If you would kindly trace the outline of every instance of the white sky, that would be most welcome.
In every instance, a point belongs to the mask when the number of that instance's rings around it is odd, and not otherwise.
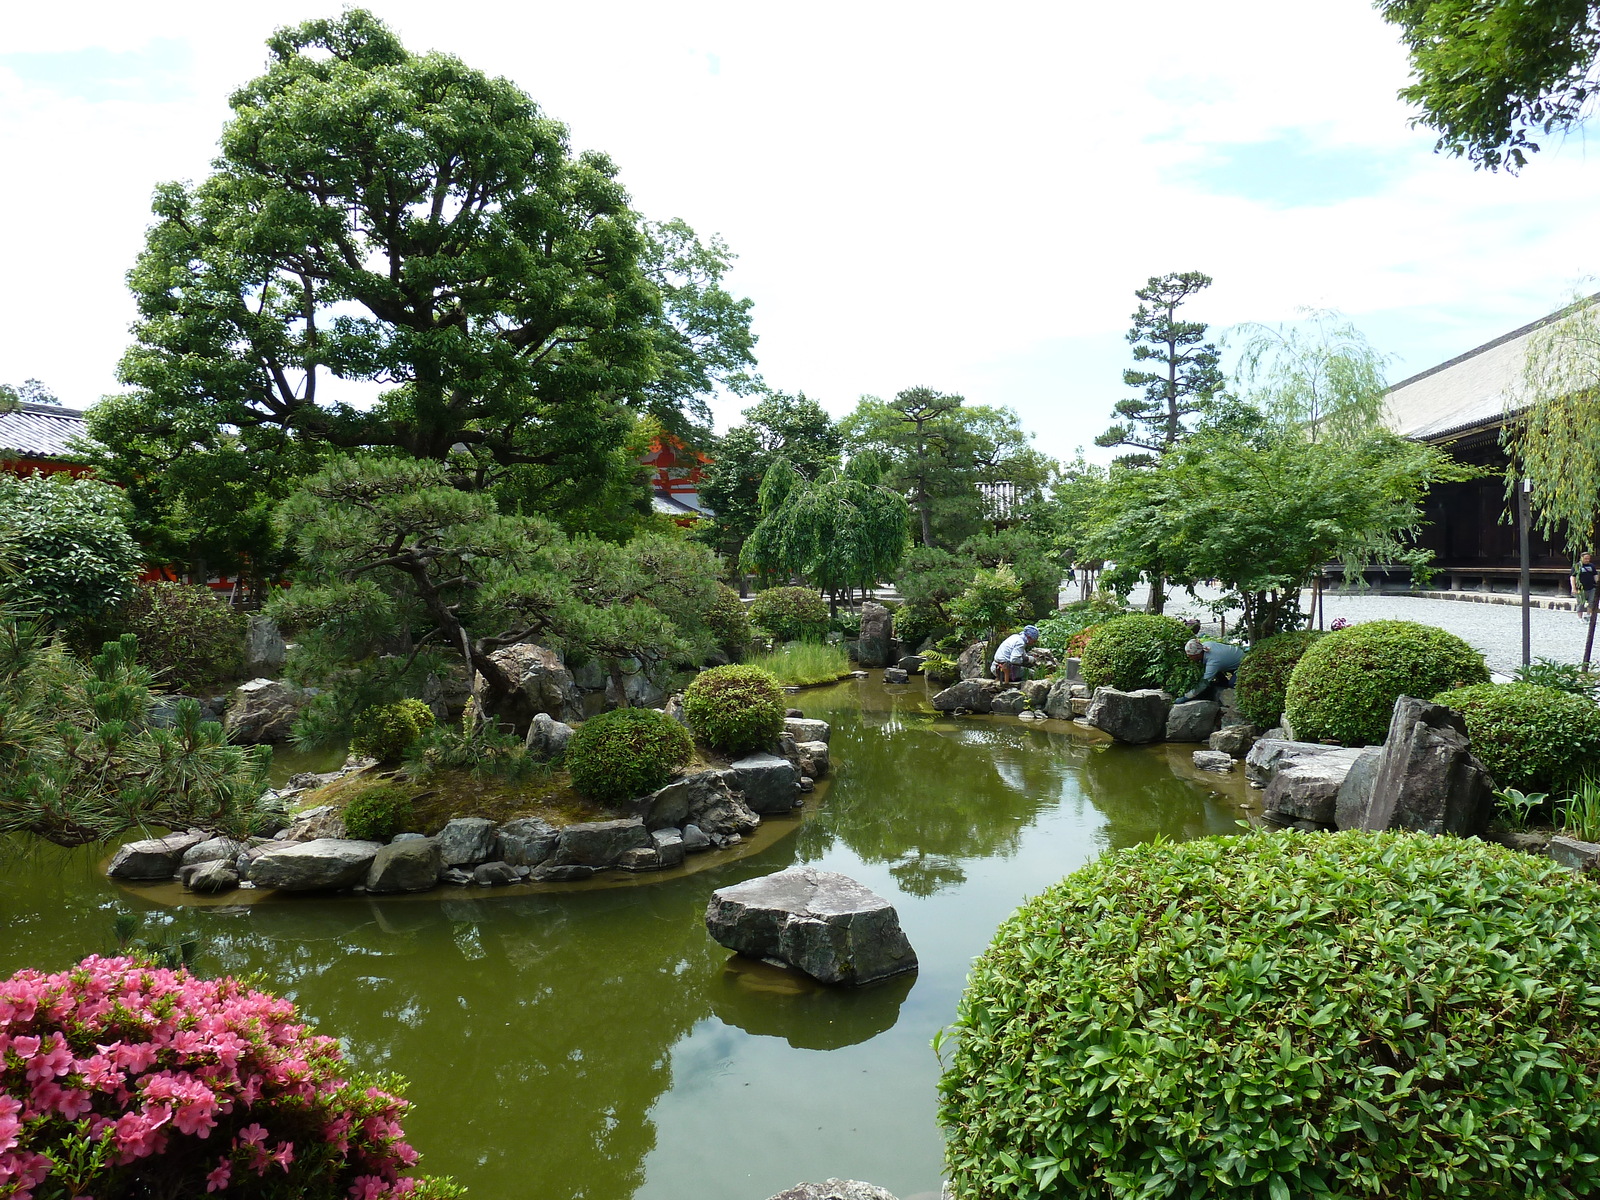
[[[840,4],[383,2],[369,4],[415,49],[440,49],[515,81],[571,130],[573,146],[609,152],[645,216],[686,218],[701,234],[721,233],[740,257],[731,285],[754,299],[762,373],[774,387],[805,391],[842,415],[859,397],[921,384],[1016,408],[1044,451],[1066,457],[1105,427],[1121,386],[1133,290],[1154,273],[1203,269],[1218,281],[1191,309],[1216,325],[1288,319],[1301,304],[1340,308],[1396,359],[1393,379],[1421,370],[1560,306],[1596,265],[1600,172],[1577,139],[1539,155],[1521,177],[1491,176],[1437,155],[1394,94],[1407,78],[1399,40],[1364,0],[1183,3]],[[230,90],[261,70],[271,28],[335,11],[331,3],[145,3],[9,6],[0,15],[0,228],[7,230],[0,295],[0,382],[37,377],[79,407],[111,390],[133,312],[122,278],[138,252],[156,182],[201,177],[214,153]]]

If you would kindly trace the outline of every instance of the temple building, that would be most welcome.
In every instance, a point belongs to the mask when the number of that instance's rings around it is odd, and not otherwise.
[[[66,472],[75,476],[86,473],[89,469],[82,453],[74,449],[76,441],[88,438],[82,410],[23,401],[15,411],[0,411],[0,471],[16,475],[47,474]]]

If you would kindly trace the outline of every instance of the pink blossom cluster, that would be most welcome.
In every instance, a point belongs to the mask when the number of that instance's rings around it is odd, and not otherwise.
[[[27,969],[0,984],[0,1200],[29,1200],[47,1179],[81,1199],[114,1197],[135,1177],[181,1184],[167,1194],[227,1193],[238,1197],[294,1185],[296,1195],[373,1199],[414,1195],[418,1181],[399,1176],[417,1160],[398,1123],[406,1103],[389,1092],[347,1080],[336,1041],[310,1032],[288,1001],[244,987],[231,978],[205,979],[123,958],[93,957],[66,972],[49,975]],[[88,1139],[89,1157],[67,1145],[75,1137]]]

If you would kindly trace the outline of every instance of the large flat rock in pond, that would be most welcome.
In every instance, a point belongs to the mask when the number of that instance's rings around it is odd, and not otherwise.
[[[829,1179],[819,1183],[800,1183],[774,1196],[769,1200],[897,1200],[894,1196],[884,1189],[868,1183],[852,1180]]]
[[[1118,741],[1131,744],[1143,744],[1164,740],[1170,703],[1166,694],[1156,689],[1143,689],[1127,692],[1107,687],[1096,688],[1086,714],[1089,724],[1109,734]]]
[[[831,735],[831,728],[828,722],[820,720],[790,717],[785,719],[785,731],[797,743],[812,741],[829,742]]]
[[[965,678],[957,683],[937,693],[932,699],[931,704],[937,711],[948,712],[963,710],[983,714],[991,713],[993,700],[1006,688],[999,681],[977,678]]]
[[[287,843],[280,849],[274,848],[249,863],[249,878],[257,887],[291,891],[327,890],[352,886],[365,881],[369,869],[382,846],[376,842],[348,839],[319,839],[301,843]]]
[[[428,837],[392,842],[379,850],[368,869],[365,881],[368,892],[380,894],[428,891],[435,887],[444,868],[437,841]]]
[[[865,984],[917,969],[917,958],[901,928],[896,911],[889,902],[847,876],[802,865],[715,891],[707,907],[707,930],[719,944],[750,957],[775,961],[795,968],[825,983]]]
[[[1280,762],[1267,787],[1262,803],[1264,812],[1281,823],[1306,828],[1332,828],[1335,822],[1337,797],[1344,782],[1363,752],[1360,748],[1336,749],[1324,754],[1309,755]]]
[[[799,772],[790,761],[771,754],[754,754],[734,762],[730,766],[743,793],[744,803],[756,814],[779,814],[791,812],[799,795]]]
[[[186,852],[207,840],[206,835],[185,833],[162,838],[144,839],[124,844],[115,853],[107,869],[108,877],[132,880],[167,880],[176,874]]]
[[[1300,758],[1336,752],[1345,748],[1333,745],[1295,741],[1267,736],[1258,739],[1250,749],[1245,759],[1247,779],[1259,786],[1266,786],[1281,764]]]

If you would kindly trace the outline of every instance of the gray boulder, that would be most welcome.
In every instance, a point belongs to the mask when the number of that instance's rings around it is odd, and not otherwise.
[[[1075,715],[1072,710],[1071,701],[1073,697],[1071,681],[1059,677],[1050,684],[1043,709],[1050,718],[1061,720],[1069,720]]]
[[[686,855],[686,848],[684,840],[678,829],[656,829],[650,833],[653,846],[664,869],[681,865]]]
[[[180,865],[185,866],[207,863],[214,861],[234,861],[243,850],[248,849],[248,843],[230,838],[218,836],[202,841],[186,850],[182,856]]]
[[[565,826],[561,831],[555,854],[547,865],[558,866],[584,866],[600,869],[615,865],[627,850],[654,847],[642,820],[634,817],[614,820],[576,823]]]
[[[323,839],[344,839],[347,834],[341,807],[334,805],[321,805],[297,814],[286,828],[277,836],[282,840],[301,842]]]
[[[1300,742],[1266,736],[1256,741],[1245,758],[1246,774],[1250,782],[1265,787],[1281,764],[1290,760],[1329,753],[1342,748],[1323,744]]]
[[[627,658],[619,661],[617,674],[608,676],[605,689],[605,696],[608,706],[618,707],[658,708],[667,701],[668,695],[666,688],[654,680],[638,660]],[[622,683],[618,687],[619,676]]]
[[[1043,710],[1051,689],[1052,681],[1047,679],[1027,680],[1018,685],[1026,700],[1028,710]]]
[[[881,604],[869,601],[861,608],[861,634],[857,640],[860,665],[869,668],[880,668],[889,665],[892,636],[892,615],[886,607]]]
[[[479,886],[505,886],[519,882],[520,876],[514,867],[504,861],[494,861],[480,864],[473,869],[473,883]]]
[[[790,717],[785,720],[785,732],[797,743],[813,741],[829,742],[831,737],[831,727],[826,721]]]
[[[119,847],[107,868],[107,875],[112,878],[135,880],[168,880],[176,874],[187,851],[208,839],[202,833],[185,833],[159,838],[134,841]]]
[[[520,643],[495,651],[490,657],[508,677],[512,691],[498,714],[520,727],[529,724],[535,715],[542,712],[559,721],[570,723],[583,719],[582,696],[560,655],[554,650],[534,644]]]
[[[252,673],[265,676],[275,673],[285,664],[287,656],[287,646],[278,628],[271,618],[260,612],[249,614],[245,645],[245,668]]]
[[[881,1188],[871,1184],[852,1180],[829,1179],[821,1183],[800,1183],[774,1196],[769,1200],[897,1200],[892,1194]]]
[[[572,726],[551,717],[548,713],[540,712],[533,716],[525,740],[525,750],[528,756],[539,761],[546,761],[560,754],[564,754],[574,732]]]
[[[892,667],[884,669],[883,678],[884,684],[903,685],[909,683],[909,673],[903,669]]]
[[[965,648],[957,657],[957,667],[960,680],[980,679],[986,676],[990,666],[990,654],[988,641],[978,641]]]
[[[1336,798],[1334,824],[1339,829],[1357,828],[1369,806],[1383,748],[1376,746],[1362,749],[1347,774]]]
[[[999,715],[1017,716],[1031,707],[1027,698],[1022,691],[1016,688],[1009,688],[994,696],[990,702],[990,712]]]
[[[532,882],[564,883],[587,880],[597,873],[598,867],[576,864],[567,864],[559,865],[547,862],[533,869],[529,877]]]
[[[1192,757],[1193,765],[1198,769],[1223,773],[1231,772],[1235,762],[1232,756],[1219,751],[1209,750],[1199,750],[1193,752]]]
[[[1165,738],[1170,742],[1186,742],[1195,743],[1206,742],[1217,728],[1221,705],[1213,701],[1190,701],[1174,704],[1167,715]]]
[[[952,712],[958,710],[965,710],[976,713],[991,713],[993,699],[1006,689],[998,681],[964,677],[961,681],[937,693],[930,702],[937,711]]]
[[[713,844],[709,835],[696,824],[691,823],[685,825],[682,830],[682,838],[686,853],[694,853],[711,849]]]
[[[814,780],[826,777],[830,769],[829,743],[821,741],[798,742],[797,750],[800,761],[801,774]]]
[[[237,744],[257,744],[283,742],[290,736],[292,725],[309,698],[303,690],[285,682],[266,678],[257,678],[242,684],[234,690],[229,699],[223,723],[231,741]]]
[[[666,715],[677,723],[688,729],[690,723],[683,707],[683,693],[676,693],[669,697],[661,709]]]
[[[1169,700],[1165,693],[1154,689],[1142,689],[1126,693],[1106,686],[1096,689],[1085,715],[1089,724],[1109,734],[1119,741],[1132,744],[1143,744],[1161,740],[1165,734]]]
[[[1243,758],[1261,735],[1261,731],[1256,725],[1245,723],[1225,724],[1208,738],[1208,744],[1211,750],[1228,754],[1235,758]]]
[[[485,818],[457,818],[448,822],[436,836],[444,865],[448,867],[473,866],[497,858],[498,832],[493,822]]]
[[[1337,795],[1361,752],[1360,748],[1331,750],[1327,753],[1280,760],[1267,787],[1262,803],[1264,812],[1280,823],[1302,827],[1331,828],[1334,824]]]
[[[500,859],[513,866],[534,867],[550,858],[554,853],[559,840],[559,830],[540,818],[518,818],[499,827]]]
[[[1446,707],[1404,695],[1397,700],[1368,802],[1352,827],[1370,830],[1404,829],[1436,834],[1475,836],[1483,831],[1493,811],[1493,778],[1471,753],[1469,738],[1462,717]]]
[[[382,894],[428,891],[436,886],[444,869],[441,853],[436,839],[412,838],[401,841],[394,841],[378,850],[368,868],[365,884],[369,892]]]
[[[770,754],[754,754],[732,763],[730,769],[737,778],[745,803],[753,813],[765,815],[791,812],[798,796],[798,781],[800,773],[791,762]]]
[[[663,860],[654,845],[647,847],[637,847],[623,852],[616,864],[619,869],[634,872],[645,872],[663,869]]]
[[[1082,682],[1081,667],[1081,658],[1070,657],[1062,660],[1061,673],[1069,682]]]
[[[745,803],[737,774],[731,770],[711,770],[682,777],[653,793],[634,802],[631,807],[650,830],[695,824],[704,831],[725,834],[750,832],[759,826],[760,819]]]
[[[900,926],[897,913],[889,903],[849,877],[810,867],[795,867],[715,891],[708,905],[705,922],[712,937],[720,944],[749,957],[774,960],[796,968],[824,983],[864,984],[916,969],[918,961]]]
[[[346,839],[319,839],[307,842],[285,843],[273,847],[250,863],[250,879],[257,887],[293,891],[323,890],[347,887],[363,882],[372,863],[382,847],[379,843]]]
[[[913,654],[907,654],[898,659],[895,667],[909,674],[918,674],[922,669],[923,660],[921,655]]]
[[[184,887],[193,892],[203,894],[215,894],[235,890],[240,885],[240,876],[233,862],[229,860],[214,859],[195,865],[192,871],[184,875]]]
[[[1600,867],[1600,844],[1580,840],[1562,835],[1556,835],[1550,839],[1547,850],[1549,857],[1559,865],[1575,871],[1593,873]]]

